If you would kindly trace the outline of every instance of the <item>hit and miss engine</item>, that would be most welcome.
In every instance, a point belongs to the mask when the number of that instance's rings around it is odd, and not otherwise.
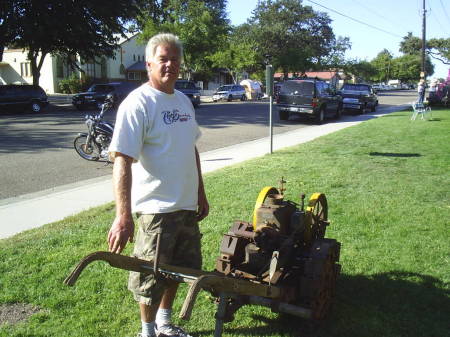
[[[283,179],[280,188],[268,187],[262,189],[257,199],[253,215],[253,223],[241,221],[236,221],[223,237],[220,249],[220,255],[216,263],[216,270],[224,275],[248,280],[252,282],[274,285],[283,289],[283,296],[282,301],[309,309],[312,313],[312,318],[318,320],[323,319],[329,310],[333,300],[335,291],[336,279],[340,271],[339,259],[340,243],[333,239],[324,239],[326,228],[329,224],[327,201],[325,195],[320,193],[313,194],[305,208],[304,195],[301,196],[300,205],[284,199]]]

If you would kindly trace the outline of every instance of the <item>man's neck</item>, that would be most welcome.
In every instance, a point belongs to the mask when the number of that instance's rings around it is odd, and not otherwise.
[[[173,94],[174,92],[174,84],[168,85],[161,85],[158,83],[153,82],[150,80],[149,79],[148,83],[150,86],[159,91],[163,92],[167,94]]]

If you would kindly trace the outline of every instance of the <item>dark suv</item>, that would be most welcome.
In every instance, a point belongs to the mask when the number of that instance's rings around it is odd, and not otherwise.
[[[353,110],[359,113],[364,113],[365,109],[369,108],[373,112],[375,111],[378,104],[378,98],[374,90],[371,85],[365,84],[357,84],[345,83],[341,89],[341,94],[343,98],[343,106],[344,110]]]
[[[194,107],[198,107],[200,104],[200,88],[196,87],[195,83],[191,81],[187,80],[177,80],[175,84],[175,88],[185,94],[191,101]]]
[[[0,109],[11,108],[25,109],[29,109],[33,112],[38,113],[45,107],[49,104],[47,96],[45,92],[40,86],[28,85],[0,85]]]
[[[317,79],[301,79],[297,80],[288,80],[281,83],[276,103],[279,113],[280,120],[287,120],[292,114],[310,117],[314,118],[317,123],[322,123],[327,117],[332,116],[340,119],[342,108],[342,101],[341,97],[334,88],[330,87],[325,81]]]
[[[113,94],[113,104],[116,105],[120,103],[131,91],[137,88],[138,84],[131,82],[112,82],[114,83],[100,84],[94,84],[89,88],[87,92],[79,93],[73,96],[72,100],[72,104],[79,110],[85,109],[87,107],[95,107],[101,110],[101,105],[104,103],[105,99],[108,94]]]

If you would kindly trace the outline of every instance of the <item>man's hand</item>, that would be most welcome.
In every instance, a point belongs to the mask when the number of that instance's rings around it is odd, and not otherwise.
[[[116,204],[116,216],[109,232],[107,240],[108,242],[109,250],[114,253],[121,253],[128,241],[132,242],[134,234],[134,224],[131,211],[131,197],[132,177],[131,166],[134,159],[116,151],[113,170],[113,181]]]
[[[198,194],[198,200],[197,217],[197,221],[200,221],[207,217],[209,213],[209,205],[205,192],[203,188],[201,188]]]
[[[133,242],[134,234],[134,223],[131,215],[127,216],[116,216],[114,221],[108,234],[108,241],[109,251],[113,253],[121,253],[125,247],[128,241]]]

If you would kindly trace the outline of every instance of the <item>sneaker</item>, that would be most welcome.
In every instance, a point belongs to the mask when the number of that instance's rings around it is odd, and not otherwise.
[[[165,324],[160,327],[156,327],[155,329],[156,335],[158,337],[192,337],[192,336],[188,334],[183,330],[179,327],[176,326],[172,324]]]
[[[156,337],[156,335],[155,334],[149,335],[143,335],[142,333],[138,333],[136,337]]]

